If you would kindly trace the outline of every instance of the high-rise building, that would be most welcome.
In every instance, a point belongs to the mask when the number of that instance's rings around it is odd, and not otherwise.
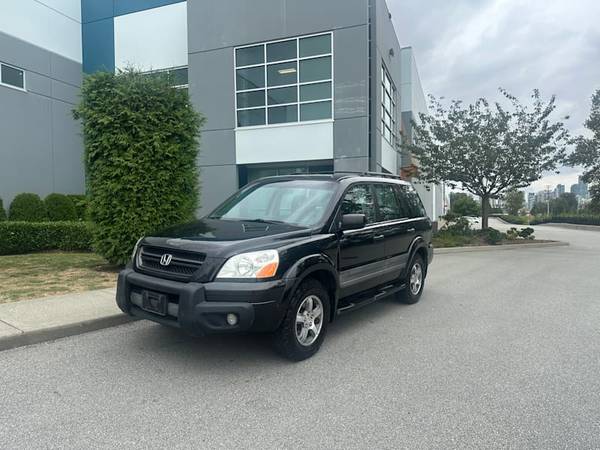
[[[565,185],[561,184],[558,184],[555,189],[555,197],[561,197],[559,196],[565,193]]]
[[[527,198],[527,207],[530,211],[533,207],[533,206],[535,203],[536,194],[533,192],[529,192]]]

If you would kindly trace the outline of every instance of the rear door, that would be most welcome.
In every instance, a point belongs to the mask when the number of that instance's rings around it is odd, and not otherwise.
[[[427,234],[431,229],[431,222],[417,193],[411,185],[397,185],[396,187],[399,201],[402,208],[407,211],[409,218],[406,222],[406,235],[409,247],[417,236]]]
[[[340,214],[366,214],[366,225],[363,229],[343,231],[340,240],[340,278],[341,298],[376,286],[381,283],[381,274],[385,263],[384,240],[382,235],[373,226],[377,219],[373,187],[371,183],[361,183],[350,186],[343,197],[340,210]]]
[[[394,281],[399,277],[407,263],[408,253],[412,236],[409,210],[405,206],[400,200],[396,188],[396,184],[388,183],[379,183],[374,186],[375,192],[375,197],[378,208],[378,233],[384,236],[384,252],[386,260],[385,270],[382,276],[382,282],[386,283]]]

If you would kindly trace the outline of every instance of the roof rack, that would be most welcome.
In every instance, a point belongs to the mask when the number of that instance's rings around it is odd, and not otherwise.
[[[358,175],[368,177],[390,178],[392,179],[403,180],[399,175],[395,175],[386,173],[373,172],[369,171],[335,171],[332,173],[341,175],[345,174],[354,175]]]

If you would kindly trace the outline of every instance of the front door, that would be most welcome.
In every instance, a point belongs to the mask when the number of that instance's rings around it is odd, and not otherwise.
[[[385,266],[384,238],[377,228],[373,226],[376,220],[376,210],[374,198],[373,185],[366,183],[361,183],[349,187],[342,200],[341,214],[366,214],[366,227],[361,229],[344,231],[340,239],[340,279],[341,297],[345,297],[371,288],[381,284],[381,274]]]

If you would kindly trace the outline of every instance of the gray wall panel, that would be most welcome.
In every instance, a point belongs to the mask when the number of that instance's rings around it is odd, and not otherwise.
[[[236,165],[225,165],[221,166],[214,166],[204,167],[200,169],[201,191],[201,205],[199,215],[203,215],[207,214],[211,211],[223,201],[231,194],[237,190],[238,186],[238,174]]]
[[[224,165],[235,164],[235,140],[234,133],[230,130],[218,130],[214,131],[203,131],[201,137],[199,164],[203,166]]]
[[[52,98],[74,105],[79,102],[80,89],[69,84],[66,84],[56,80],[52,80]]]
[[[335,119],[364,116],[368,115],[369,76],[368,57],[368,25],[334,31],[334,82]]]
[[[206,116],[205,130],[231,129],[235,127],[233,51],[229,48],[202,53],[189,55],[189,91],[195,108]]]
[[[81,65],[75,62],[0,32],[0,60],[25,69],[26,92],[0,86],[0,172],[0,196],[7,206],[16,194],[23,192],[34,192],[43,197],[51,192],[82,193],[84,189],[84,171],[82,161],[83,146],[79,124],[73,120],[71,112],[74,103],[78,101],[78,86],[81,82]]]
[[[53,191],[61,193],[67,193],[72,194],[84,192],[85,179],[84,175],[83,152],[83,142],[79,123],[73,120],[71,111],[73,106],[64,102],[52,100],[52,136],[53,142],[54,184]]]
[[[188,0],[189,53],[193,53],[213,49],[240,45],[285,37],[359,25],[367,24],[367,0],[345,0],[342,8],[338,2],[318,0],[257,0],[249,1],[243,0],[227,1]]]
[[[341,119],[337,119],[334,123],[334,158],[364,157],[368,157],[368,117],[359,117],[361,118]]]
[[[334,159],[334,171],[348,171],[352,172],[363,171],[369,171],[369,157],[363,157],[361,158],[350,158]]]
[[[25,76],[26,78],[26,87],[27,91],[50,97],[52,94],[52,79],[46,76],[41,75],[34,72],[27,72]]]

